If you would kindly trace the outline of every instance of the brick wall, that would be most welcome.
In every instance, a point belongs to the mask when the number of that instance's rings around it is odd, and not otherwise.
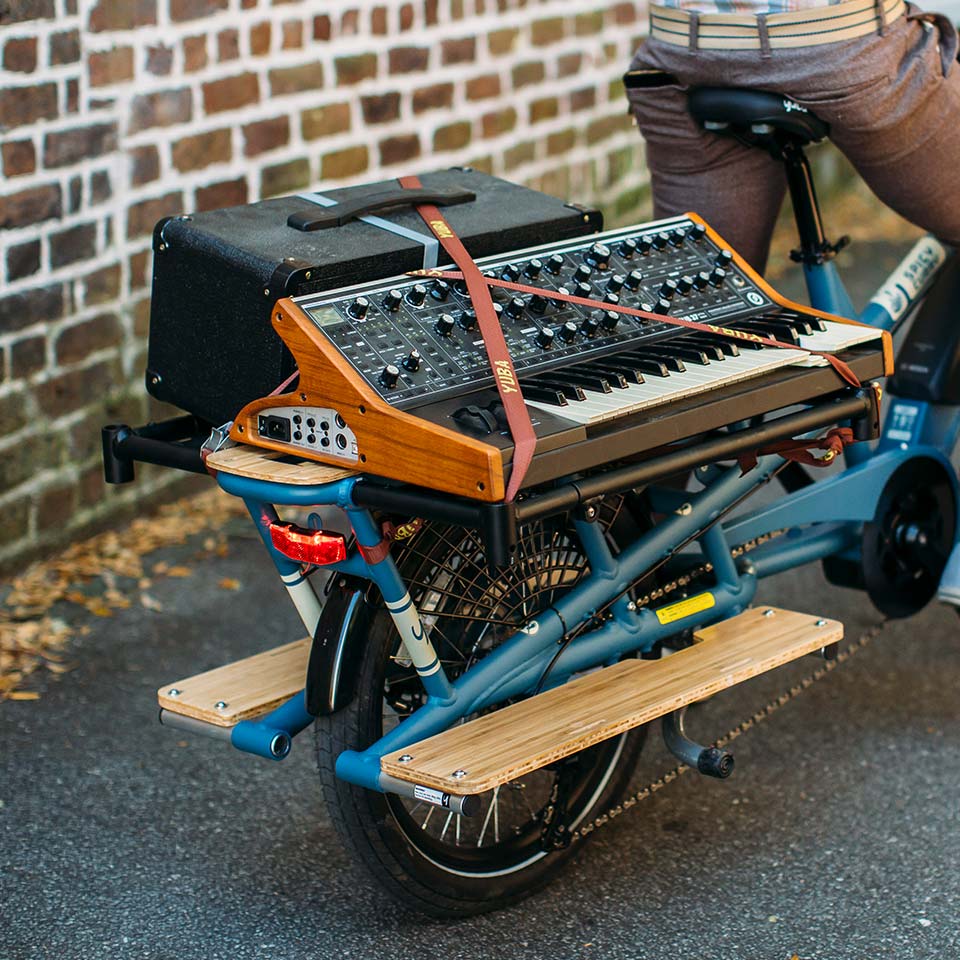
[[[161,216],[249,202],[313,185],[362,181],[448,165],[469,164],[566,198],[600,204],[614,220],[632,216],[647,197],[638,141],[627,119],[619,78],[642,29],[641,4],[606,0],[314,0],[0,0],[0,146],[3,180],[0,186],[0,567],[7,568],[172,490],[173,472],[141,468],[137,485],[108,489],[102,484],[98,450],[100,424],[112,419],[135,423],[170,413],[148,400],[141,385],[149,312],[150,230]]]

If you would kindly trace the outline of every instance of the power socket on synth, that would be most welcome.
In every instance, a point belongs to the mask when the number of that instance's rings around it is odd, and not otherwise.
[[[292,450],[316,452],[351,463],[359,462],[359,451],[356,437],[342,416],[335,409],[309,406],[267,408],[259,412],[257,419],[257,433],[264,439],[290,446]]]

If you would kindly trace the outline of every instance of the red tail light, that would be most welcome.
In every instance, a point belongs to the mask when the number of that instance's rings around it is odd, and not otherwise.
[[[270,524],[270,532],[273,545],[277,550],[294,561],[314,565],[329,565],[345,560],[347,555],[345,537],[339,533],[303,528],[291,523],[278,522]]]

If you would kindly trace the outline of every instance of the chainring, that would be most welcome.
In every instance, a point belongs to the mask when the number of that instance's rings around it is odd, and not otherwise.
[[[935,595],[954,542],[956,523],[956,503],[953,484],[944,466],[937,461],[926,457],[918,457],[902,463],[889,477],[878,502],[874,519],[864,525],[861,543],[861,558],[864,587],[875,607],[889,618],[907,618],[922,609]]]

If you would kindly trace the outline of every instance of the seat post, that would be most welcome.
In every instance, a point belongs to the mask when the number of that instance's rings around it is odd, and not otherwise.
[[[800,249],[791,251],[791,259],[808,265],[821,264],[833,258],[837,252],[849,243],[849,237],[844,236],[834,245],[826,237],[810,165],[802,146],[792,138],[779,136],[780,157],[784,164],[800,241]]]

